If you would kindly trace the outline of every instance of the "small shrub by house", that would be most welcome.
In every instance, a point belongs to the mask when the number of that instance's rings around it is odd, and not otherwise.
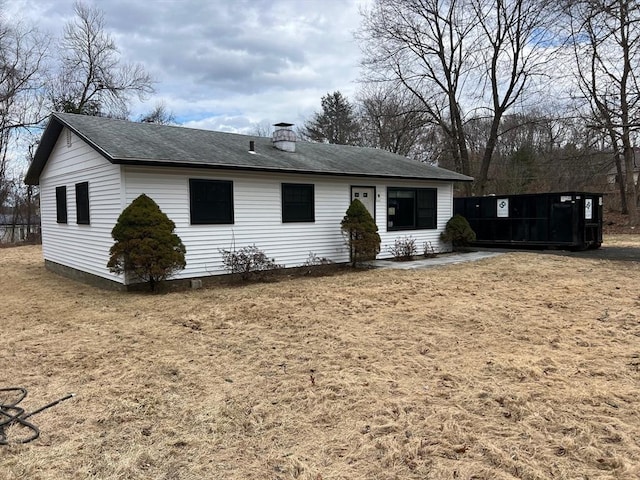
[[[351,265],[354,266],[360,262],[374,259],[380,250],[381,239],[378,233],[378,228],[374,220],[362,202],[355,198],[350,205],[341,223],[341,228],[349,249]]]
[[[389,247],[389,251],[393,256],[395,261],[406,261],[410,260],[415,256],[417,252],[417,248],[416,244],[415,239],[410,236],[404,236],[406,237],[398,238],[395,240],[393,245]]]
[[[110,258],[106,266],[114,273],[129,275],[137,279],[148,283],[152,291],[157,290],[158,284],[186,266],[185,256],[186,250],[180,238],[174,233],[175,225],[161,210],[154,200],[143,193],[122,211],[112,231],[112,236],[115,241],[110,250]]]
[[[235,248],[231,249],[221,249],[222,260],[225,270],[233,274],[239,274],[244,281],[262,272],[284,268],[284,266],[277,264],[273,258],[269,258],[266,254],[255,245],[243,247],[237,250]]]
[[[466,247],[476,240],[476,235],[466,218],[456,213],[446,224],[444,232],[441,235],[441,239],[446,242],[451,242],[455,250]]]

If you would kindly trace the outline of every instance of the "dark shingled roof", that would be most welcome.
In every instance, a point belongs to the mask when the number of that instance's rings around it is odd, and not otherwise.
[[[414,179],[448,181],[472,181],[470,177],[403,157],[380,149],[304,142],[297,142],[295,153],[281,151],[273,146],[270,138],[261,137],[144,123],[136,123],[124,120],[70,114],[54,113],[50,119],[25,179],[26,184],[38,184],[40,175],[63,127],[67,127],[102,154],[109,161],[116,164],[168,166],[233,169],[263,171]],[[255,153],[249,153],[249,141],[255,141]]]

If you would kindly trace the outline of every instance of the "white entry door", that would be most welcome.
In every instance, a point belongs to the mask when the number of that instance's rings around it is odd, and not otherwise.
[[[375,221],[375,187],[367,187],[351,186],[351,194],[352,200],[357,199],[363,203]]]

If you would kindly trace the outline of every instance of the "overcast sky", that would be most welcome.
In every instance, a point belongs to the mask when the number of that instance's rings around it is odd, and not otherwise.
[[[132,106],[132,118],[151,110],[157,101],[163,101],[179,123],[192,127],[246,133],[251,133],[255,124],[270,124],[286,121],[299,125],[315,111],[320,111],[320,97],[337,89],[351,99],[358,88],[360,49],[353,35],[360,25],[360,9],[366,7],[368,0],[85,0],[85,4],[99,7],[105,14],[105,23],[121,52],[123,61],[141,63],[157,82],[155,94],[145,104]],[[73,0],[4,0],[7,17],[30,22],[53,37],[60,37],[64,23],[73,17]]]

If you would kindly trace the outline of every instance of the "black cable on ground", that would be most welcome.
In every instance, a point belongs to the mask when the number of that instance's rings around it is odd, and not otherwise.
[[[0,395],[0,445],[19,444],[24,444],[32,441],[38,438],[40,434],[39,428],[26,419],[38,413],[74,396],[74,394],[69,394],[44,406],[29,413],[17,405],[27,396],[27,389],[20,387],[9,387],[7,388],[0,388],[0,392],[6,392],[5,395]],[[26,430],[24,438],[12,439],[7,438],[6,429],[12,426],[17,426],[22,431]],[[5,400],[6,398],[13,396],[14,400]]]

